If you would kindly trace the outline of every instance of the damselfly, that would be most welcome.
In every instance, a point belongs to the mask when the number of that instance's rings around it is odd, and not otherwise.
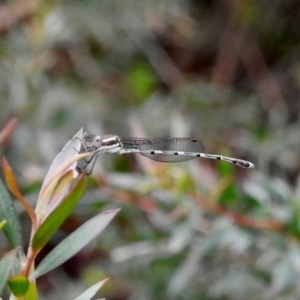
[[[199,157],[225,161],[236,165],[243,168],[253,168],[255,164],[241,159],[228,157],[216,154],[211,154],[203,153],[204,149],[202,142],[194,138],[183,138],[179,137],[163,138],[121,138],[116,135],[111,135],[99,136],[85,133],[82,141],[83,151],[91,152],[92,154],[91,158],[87,161],[84,167],[77,170],[82,171],[92,162],[91,172],[94,166],[96,159],[100,153],[108,153],[123,154],[138,153],[150,159],[161,162],[178,162],[187,161]]]

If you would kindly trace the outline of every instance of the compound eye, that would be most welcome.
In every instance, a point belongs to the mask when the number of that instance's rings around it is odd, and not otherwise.
[[[96,147],[100,147],[102,144],[102,140],[100,136],[95,136],[93,141],[93,145]]]

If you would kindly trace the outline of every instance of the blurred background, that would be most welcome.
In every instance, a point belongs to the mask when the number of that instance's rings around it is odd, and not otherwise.
[[[80,128],[97,135],[116,134],[122,137],[144,137],[191,136],[203,140],[207,152],[245,159],[255,163],[255,169],[243,169],[225,162],[202,159],[173,164],[158,163],[136,155],[123,156],[104,154],[99,157],[84,197],[72,215],[53,238],[40,258],[83,223],[97,213],[113,208],[123,209],[104,232],[90,245],[60,268],[38,279],[40,299],[72,299],[97,281],[110,277],[109,282],[100,290],[98,298],[105,297],[109,300],[137,300],[170,299],[175,300],[300,299],[300,183],[299,179],[300,161],[300,101],[300,2],[295,0],[227,1],[110,0],[60,1],[24,0],[14,1],[0,0],[0,126],[7,131],[1,135],[1,151],[13,168],[24,196],[34,205],[43,179],[52,161],[59,151]],[[16,202],[16,207],[21,219],[25,242],[29,242],[30,224],[29,219]],[[0,256],[10,249],[1,235]]]

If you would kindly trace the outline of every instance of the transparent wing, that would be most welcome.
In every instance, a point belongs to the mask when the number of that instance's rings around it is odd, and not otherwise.
[[[135,149],[140,151],[139,153],[147,158],[161,162],[180,162],[190,160],[195,158],[194,156],[186,155],[182,154],[176,155],[172,153],[148,153],[151,151],[186,152],[200,153],[204,151],[204,147],[201,141],[193,138],[153,138],[149,139],[145,138],[123,138],[121,139],[124,149]]]

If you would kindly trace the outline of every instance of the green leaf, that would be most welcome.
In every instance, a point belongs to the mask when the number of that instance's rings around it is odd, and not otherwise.
[[[38,229],[34,235],[32,243],[32,248],[38,252],[48,241],[64,221],[69,215],[78,202],[82,196],[85,190],[86,186],[86,177],[84,174],[80,176],[78,181],[70,192],[57,208],[47,217]]]
[[[7,222],[3,229],[4,232],[10,244],[13,248],[19,247],[23,248],[23,244],[21,232],[21,228],[18,217],[16,213],[11,199],[2,181],[0,179],[0,221],[6,220]]]
[[[2,165],[6,182],[7,186],[12,193],[16,198],[22,205],[27,212],[31,219],[33,224],[37,223],[36,222],[36,215],[33,209],[20,192],[15,178],[14,173],[12,169],[4,157],[2,159]]]
[[[42,186],[41,191],[42,191],[44,186],[46,185],[58,168],[62,165],[67,161],[78,154],[80,150],[81,142],[83,134],[83,129],[81,128],[76,134],[63,148],[55,158],[52,163],[46,176]],[[69,167],[71,168],[69,169],[74,169],[76,165],[76,163],[74,163],[74,165]]]
[[[56,157],[51,165],[51,166],[42,185],[38,199],[36,207],[36,211],[38,218],[43,217],[49,203],[52,193],[61,177],[70,170],[73,170],[76,174],[75,168],[76,170],[77,161],[82,159],[90,155],[90,153],[86,153],[78,154],[80,149],[82,137],[82,128],[65,146]]]
[[[36,286],[35,282],[30,282],[28,291],[27,292],[25,298],[25,300],[37,300],[38,298],[36,287]]]
[[[41,221],[41,222],[48,217],[55,208],[55,207],[59,206],[61,202],[67,194],[74,181],[74,172],[73,170],[69,170],[61,177],[52,193],[51,198],[50,196],[49,203],[47,209],[47,210]]]
[[[14,249],[2,257],[1,261],[0,262],[0,295],[2,295],[2,292],[5,285],[6,284],[11,270],[17,255],[18,250],[16,249]]]
[[[62,195],[65,195],[74,180],[74,172],[71,170],[69,170],[61,177],[52,193],[51,198],[49,204],[50,205],[54,202],[59,201],[60,198],[62,198]]]
[[[0,222],[0,229],[1,231],[4,227],[6,223],[6,220],[4,220]]]
[[[89,288],[84,292],[80,295],[73,300],[88,300],[92,298],[98,291],[106,282],[109,279],[107,278],[95,284]]]
[[[59,168],[58,168],[53,176],[49,180],[45,186],[43,184],[43,187],[40,193],[38,201],[36,208],[36,212],[38,217],[38,223],[42,217],[43,218],[46,212],[48,206],[51,199],[52,194],[61,178],[68,172],[70,171],[74,174],[74,179],[78,176],[78,172],[70,169],[70,166],[79,160],[85,157],[91,155],[88,153],[83,153],[75,156],[70,159],[66,162]]]
[[[94,217],[85,223],[81,226],[64,240],[54,249],[49,253],[32,274],[29,278],[34,279],[48,272],[56,267],[60,265],[80,251],[84,247],[98,235],[99,235],[114,217],[118,213],[119,209],[109,210],[111,211],[104,212]]]
[[[12,293],[17,297],[25,296],[26,292],[27,293],[29,286],[29,281],[27,277],[23,275],[16,275],[12,277],[11,277],[8,282],[9,287]]]

